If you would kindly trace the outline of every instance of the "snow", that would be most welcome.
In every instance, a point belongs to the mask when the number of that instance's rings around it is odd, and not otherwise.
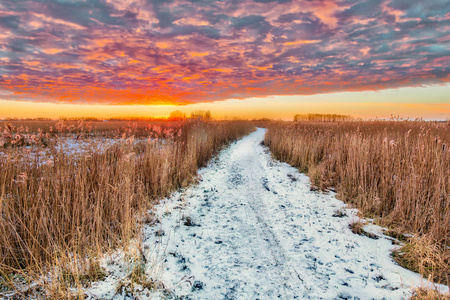
[[[135,145],[139,143],[144,143],[156,140],[146,138],[132,139],[95,137],[77,140],[75,135],[64,137],[58,137],[51,141],[51,145],[47,147],[40,147],[36,145],[26,146],[19,148],[9,148],[5,149],[0,147],[0,159],[11,159],[18,162],[32,164],[38,160],[40,165],[47,163],[50,160],[54,160],[54,153],[64,153],[65,156],[77,157],[94,153],[104,153],[109,148],[114,145],[127,143]],[[161,143],[165,143],[167,141],[160,141]]]
[[[143,288],[136,290],[133,295],[138,299],[180,298],[185,299],[405,299],[411,295],[412,288],[428,284],[420,275],[399,267],[390,256],[390,251],[395,247],[389,239],[381,235],[381,228],[373,225],[367,226],[367,230],[379,234],[379,240],[353,234],[347,226],[358,219],[356,210],[350,209],[331,192],[326,194],[310,190],[309,178],[288,165],[274,160],[267,149],[260,144],[264,137],[265,129],[258,129],[254,133],[234,143],[226,149],[206,168],[199,171],[200,180],[198,184],[162,201],[153,211],[160,223],[144,228],[144,246],[148,276],[161,282],[165,288],[152,293]],[[86,292],[90,299],[132,299],[132,294],[116,294],[117,283],[131,271],[120,253],[108,258],[107,270],[110,274],[105,281],[96,282]],[[346,212],[344,217],[336,217],[336,210]],[[443,291],[449,291],[447,286],[436,286]]]

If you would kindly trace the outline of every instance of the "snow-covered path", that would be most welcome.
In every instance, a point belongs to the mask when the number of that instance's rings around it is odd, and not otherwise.
[[[411,294],[411,287],[420,285],[422,281],[420,276],[396,265],[388,255],[392,245],[384,236],[377,240],[353,234],[347,225],[356,219],[356,211],[342,209],[346,206],[332,195],[311,191],[308,177],[288,165],[273,160],[267,148],[261,145],[265,132],[263,128],[232,144],[217,159],[200,172],[201,179],[199,184],[162,202],[155,211],[160,221],[158,225],[146,227],[144,244],[148,258],[163,269],[160,279],[171,293],[160,293],[152,298],[183,297],[183,299],[405,299]],[[340,208],[347,216],[335,216]],[[115,300],[125,296],[116,295]],[[90,293],[96,294],[95,287]],[[146,298],[144,293],[140,298]]]

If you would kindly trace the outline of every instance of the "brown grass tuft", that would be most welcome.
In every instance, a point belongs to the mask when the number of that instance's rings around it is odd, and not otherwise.
[[[413,296],[409,299],[412,300],[450,300],[450,294],[443,294],[438,291],[434,289],[428,288],[419,288],[415,290],[414,291]]]
[[[431,240],[429,236],[414,236],[404,245],[399,250],[392,253],[393,258],[402,266],[411,270],[419,273],[432,281],[448,285],[450,285],[450,268],[449,270],[450,259],[449,252],[441,245],[437,244]]]

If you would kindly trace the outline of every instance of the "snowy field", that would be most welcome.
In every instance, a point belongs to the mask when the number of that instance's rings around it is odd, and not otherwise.
[[[355,210],[347,209],[342,201],[336,199],[333,193],[324,194],[310,190],[309,178],[288,165],[273,160],[267,148],[261,146],[266,130],[259,130],[234,143],[220,154],[217,159],[199,172],[200,180],[198,184],[163,201],[154,210],[157,222],[144,228],[144,250],[146,275],[159,282],[160,290],[154,293],[143,287],[135,286],[133,293],[117,289],[119,282],[129,274],[131,268],[120,253],[116,253],[105,259],[105,266],[109,275],[106,280],[94,283],[86,292],[90,299],[406,299],[411,295],[413,287],[426,286],[427,282],[419,275],[398,266],[390,257],[390,252],[394,247],[390,239],[381,234],[381,228],[372,225],[365,228],[379,235],[378,240],[353,234],[347,226],[358,219]],[[447,286],[438,286],[443,291],[449,291]]]
[[[78,140],[75,135],[71,136],[54,138],[49,147],[40,147],[36,145],[25,146],[18,149],[5,149],[0,147],[0,158],[10,159],[17,162],[26,163],[33,163],[38,161],[40,165],[52,162],[55,158],[54,156],[62,153],[65,156],[81,156],[96,153],[103,153],[110,147],[114,145],[125,144],[131,144],[135,145],[139,143],[154,141],[151,139],[134,139],[94,137],[87,139],[82,139]]]

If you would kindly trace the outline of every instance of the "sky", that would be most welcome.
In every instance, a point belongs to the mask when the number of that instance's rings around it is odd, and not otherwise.
[[[122,116],[166,116],[175,109],[186,111],[209,108],[216,117],[267,117],[288,119],[297,113],[344,113],[366,118],[394,116],[450,119],[450,0],[222,0],[76,0],[0,0],[0,117],[36,117],[83,116],[111,117]]]

